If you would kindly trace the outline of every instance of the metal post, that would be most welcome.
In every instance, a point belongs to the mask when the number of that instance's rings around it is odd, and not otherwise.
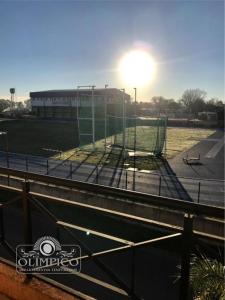
[[[105,102],[105,107],[104,108],[105,112],[104,110],[105,118],[105,129],[104,127],[105,131],[104,129],[105,133],[105,150],[106,152],[106,147],[107,143],[106,139],[107,135],[107,95],[105,95],[105,100],[104,98]],[[107,89],[108,85],[105,85],[105,89]]]
[[[123,97],[122,102],[123,106],[122,108],[122,112],[123,128],[123,152],[125,149],[125,89],[122,89],[123,93]]]
[[[168,117],[166,117],[165,122],[165,129],[164,127],[165,131],[165,148],[164,153],[166,158],[167,152],[167,131]]]
[[[6,139],[6,154],[7,166],[8,170],[10,166],[9,163],[9,148],[8,137],[8,133],[7,132],[5,133]],[[7,179],[7,183],[9,187],[10,184],[10,177],[8,174]]]
[[[98,183],[98,178],[99,180],[98,176],[99,178],[98,165],[96,168],[96,183]]]
[[[126,181],[126,186],[125,187],[127,190],[127,171],[126,169],[125,177]]]
[[[77,112],[76,111],[77,115],[77,126],[79,141],[79,147],[80,145],[80,131],[79,116],[79,90],[78,89],[80,88],[77,88],[77,103],[76,101],[77,106],[76,104]]]
[[[133,189],[135,192],[136,186],[136,176],[135,178],[136,174],[135,172],[136,170],[136,122],[137,114],[136,116],[137,111],[136,111],[137,95],[137,88],[134,88],[135,94],[135,125],[134,140],[134,164],[133,179]]]
[[[193,238],[193,215],[189,215],[185,214],[184,217],[183,231],[182,238],[182,244],[181,265],[181,274],[180,291],[179,300],[188,300],[189,294],[189,283],[190,267],[191,253]]]
[[[25,244],[32,244],[32,231],[31,214],[29,202],[29,198],[28,195],[30,188],[30,183],[28,182],[24,182],[23,185],[22,199],[23,213],[23,217],[24,235],[24,240]]]
[[[200,202],[200,196],[201,186],[201,182],[199,182],[198,185],[198,197],[197,200],[199,204]]]
[[[133,294],[135,291],[135,248],[133,247],[131,251],[132,260],[131,265],[131,293]]]
[[[0,205],[0,226],[1,230],[0,239],[0,243],[4,243],[5,236],[4,233],[4,226],[3,211],[3,207],[4,206]]]
[[[28,158],[26,156],[25,160],[26,168],[26,172],[28,172]]]
[[[161,176],[160,174],[159,181],[159,197],[161,194]]]
[[[48,176],[49,174],[49,161],[47,158],[46,165],[47,172],[46,172]]]
[[[72,170],[73,172],[72,166],[72,162],[70,162],[70,179],[72,179]]]
[[[95,150],[95,110],[94,95],[94,86],[92,86],[92,95],[91,93],[92,97],[92,138],[93,146],[93,150]]]

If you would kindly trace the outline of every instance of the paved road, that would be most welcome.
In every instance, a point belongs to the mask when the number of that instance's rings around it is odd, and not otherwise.
[[[163,168],[162,168],[156,173],[135,172],[135,181],[133,171],[129,171],[119,168],[101,167],[85,163],[81,164],[77,162],[65,161],[54,159],[47,159],[43,157],[10,153],[9,156],[9,167],[20,170],[26,170],[31,172],[75,180],[97,183],[103,185],[111,186],[131,190],[135,189],[137,191],[152,194],[160,195],[178,199],[183,199],[189,201],[193,201],[211,205],[224,206],[224,182],[220,181],[208,181],[200,180],[201,184],[200,189],[200,196],[198,196],[199,186],[199,180],[195,180],[187,178],[178,178],[170,175],[174,175],[174,171],[179,169],[183,171],[194,167],[184,165],[180,154],[177,160],[170,162],[170,164],[165,163]],[[0,151],[0,165],[5,167],[7,166],[6,153]],[[187,173],[188,175],[193,177],[193,174]],[[182,172],[179,176],[183,176]]]

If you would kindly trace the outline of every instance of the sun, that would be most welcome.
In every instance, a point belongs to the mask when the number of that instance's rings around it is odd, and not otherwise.
[[[145,51],[141,50],[133,50],[124,55],[119,64],[119,70],[123,81],[127,84],[133,86],[143,86],[149,83],[153,78],[155,74],[155,62],[153,58]]]

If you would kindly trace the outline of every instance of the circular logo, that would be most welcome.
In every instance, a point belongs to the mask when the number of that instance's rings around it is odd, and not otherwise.
[[[61,250],[61,246],[58,240],[50,236],[45,236],[40,238],[39,238],[34,245],[33,250],[38,251],[44,256],[49,256],[54,254],[56,252],[54,251],[59,251]]]
[[[54,242],[50,240],[46,240],[42,242],[41,243],[39,247],[39,249],[42,255],[47,256],[48,256],[52,255],[55,251],[56,248],[54,243],[52,243]]]

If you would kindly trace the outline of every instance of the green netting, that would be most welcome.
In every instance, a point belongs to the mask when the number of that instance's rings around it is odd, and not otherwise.
[[[151,153],[157,155],[161,155],[163,151],[166,133],[166,119],[164,118],[153,119],[136,117],[132,116],[132,111],[131,104],[124,105],[122,98],[108,104],[107,99],[94,97],[94,106],[92,106],[92,100],[90,96],[89,101],[86,98],[85,101],[80,100],[81,106],[80,104],[78,115],[80,146],[83,149],[90,151],[94,150],[97,151],[109,151],[111,146],[122,148],[132,151],[139,151]],[[93,135],[95,143],[93,148]],[[94,123],[92,117],[92,116],[94,116]]]

